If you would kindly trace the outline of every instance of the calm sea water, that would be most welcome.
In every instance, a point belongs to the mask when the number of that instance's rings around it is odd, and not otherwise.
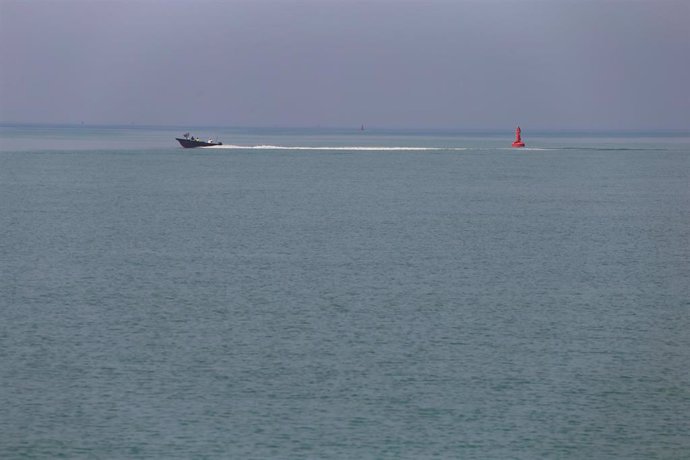
[[[513,133],[495,134],[304,130],[208,130],[194,134],[220,137],[230,148],[184,150],[175,145],[173,129],[1,127],[0,134],[0,458],[466,458],[689,458],[690,446],[690,137],[653,135],[524,134],[529,150],[508,149]]]

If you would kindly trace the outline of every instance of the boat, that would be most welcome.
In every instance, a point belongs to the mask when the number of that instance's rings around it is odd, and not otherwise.
[[[222,142],[211,139],[204,141],[197,137],[193,136],[192,137],[189,133],[185,133],[182,138],[175,138],[180,143],[182,147],[187,148],[205,147],[222,145]]]
[[[521,130],[519,126],[518,126],[516,130],[516,138],[514,142],[512,143],[512,147],[516,148],[520,148],[525,147],[525,143],[522,141],[521,136]]]

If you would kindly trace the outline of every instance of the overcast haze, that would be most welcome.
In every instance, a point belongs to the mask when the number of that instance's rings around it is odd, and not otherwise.
[[[394,1],[141,1],[0,1],[0,120],[6,122],[43,122],[54,123],[255,126],[369,126],[411,128],[502,129],[516,124],[545,129],[690,129],[690,1],[682,1]]]

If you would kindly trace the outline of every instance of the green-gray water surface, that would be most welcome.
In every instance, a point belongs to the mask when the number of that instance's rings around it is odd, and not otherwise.
[[[530,136],[524,132],[530,151],[505,149],[511,138],[430,133],[396,134],[255,130],[223,133],[233,140],[230,148],[185,150],[174,145],[174,131],[156,130],[4,127],[0,134],[0,458],[19,458],[680,458],[690,456],[690,140],[686,137]]]

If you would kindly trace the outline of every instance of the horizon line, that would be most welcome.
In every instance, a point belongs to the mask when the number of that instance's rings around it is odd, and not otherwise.
[[[293,130],[354,131],[361,132],[364,125],[364,132],[371,131],[387,131],[408,132],[417,131],[463,133],[501,133],[507,130],[513,131],[517,125],[505,128],[491,127],[437,127],[423,126],[415,127],[368,125],[364,124],[349,126],[341,125],[337,126],[331,125],[243,125],[195,124],[191,125],[173,124],[127,123],[114,122],[110,123],[57,122],[0,121],[0,127],[88,127],[122,129],[126,128],[143,129],[147,128],[192,130],[197,129],[274,129]],[[532,127],[523,124],[531,133],[661,133],[684,134],[690,135],[690,129],[674,128],[655,128],[651,127],[635,128],[560,128],[538,126]]]

